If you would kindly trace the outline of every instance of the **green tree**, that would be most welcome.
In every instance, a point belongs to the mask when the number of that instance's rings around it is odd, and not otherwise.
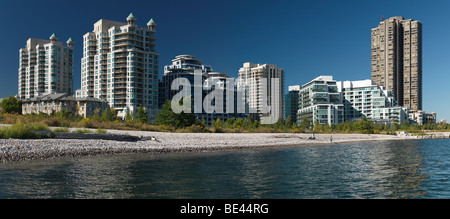
[[[300,128],[305,129],[310,129],[311,125],[311,122],[309,118],[305,116],[303,117],[302,118],[302,122],[301,120]]]
[[[249,115],[248,117],[244,119],[243,124],[243,128],[246,129],[250,129],[252,127],[253,123],[253,121],[251,117]]]
[[[361,133],[366,134],[373,134],[374,132],[374,127],[373,122],[369,120],[365,117],[363,117],[361,121],[360,130]]]
[[[182,112],[179,114],[174,113],[172,110],[171,106],[171,102],[169,99],[167,102],[163,104],[162,110],[160,111],[156,117],[155,123],[158,125],[164,125],[173,126],[177,128],[187,127],[192,125],[195,124],[196,119],[195,114],[191,113],[186,113]]]
[[[202,127],[200,128],[204,129],[206,126],[206,121],[203,117],[201,120],[197,120],[196,124],[200,126]]]
[[[285,121],[285,125],[287,128],[291,128],[293,123],[291,117],[292,116],[288,116]]]
[[[225,126],[227,128],[233,128],[233,125],[235,121],[235,118],[230,118],[226,121]]]
[[[140,105],[140,106],[137,111],[136,116],[136,120],[137,122],[148,123],[148,115],[146,109],[142,106],[144,105]]]
[[[101,115],[100,113],[101,109],[99,108],[95,108],[95,109],[92,116],[91,117],[90,116],[91,120],[96,121],[101,121]]]
[[[134,116],[131,111],[132,110],[129,110],[128,106],[126,109],[125,122],[132,121]]]
[[[180,114],[176,114],[177,122],[178,120],[178,125],[175,127],[187,127],[192,125],[195,124],[196,120],[196,117],[194,113],[187,113],[181,112]]]
[[[291,127],[291,129],[298,129],[299,127],[300,126],[296,123],[293,123]]]
[[[9,97],[3,99],[0,105],[1,105],[2,108],[4,112],[14,114],[21,114],[22,112],[22,101],[21,101],[17,99],[13,96],[9,96]]]
[[[72,113],[71,113],[68,111],[64,109],[60,110],[59,112],[55,113],[55,117],[59,119],[60,120],[64,120],[69,119],[73,117]]]
[[[273,127],[276,129],[282,129],[284,125],[284,120],[281,118],[280,117],[274,125],[273,123]]]
[[[320,124],[318,120],[316,120],[316,121],[313,128],[314,132],[323,132],[324,130],[324,125]]]
[[[216,119],[218,120],[212,121],[212,127],[216,129],[220,129],[223,128],[224,124],[224,123],[220,118]]]
[[[401,124],[401,128],[399,129],[404,130],[408,130],[409,126],[409,123],[406,121],[405,121]]]
[[[155,120],[155,124],[160,125],[176,126],[177,124],[176,118],[176,114],[172,111],[171,106],[171,102],[170,100],[163,104],[162,109],[157,115]]]
[[[241,118],[239,118],[235,120],[233,126],[233,128],[238,129],[238,128],[242,128],[244,124],[244,120]]]
[[[392,131],[396,131],[400,129],[400,124],[396,123],[397,122],[392,122],[390,125],[390,126],[389,130]]]
[[[102,112],[100,120],[104,122],[113,121],[115,121],[117,118],[117,113],[115,109],[113,108],[108,108],[106,109]]]
[[[252,127],[252,128],[256,129],[259,128],[260,124],[261,123],[257,120],[254,120]]]

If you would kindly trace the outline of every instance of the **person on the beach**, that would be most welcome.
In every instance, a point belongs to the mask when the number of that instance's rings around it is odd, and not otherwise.
[[[330,142],[332,142],[332,136],[330,136]]]

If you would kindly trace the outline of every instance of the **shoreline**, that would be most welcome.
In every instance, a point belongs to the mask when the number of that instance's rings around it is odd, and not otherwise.
[[[248,150],[270,148],[277,148],[319,146],[357,142],[373,141],[423,139],[416,136],[383,135],[381,134],[315,134],[316,139],[312,140],[308,139],[312,134],[298,133],[179,133],[159,132],[137,131],[113,130],[107,130],[107,134],[118,135],[126,135],[133,136],[146,140],[128,141],[106,140],[89,138],[90,134],[86,134],[86,139],[74,139],[68,138],[60,139],[56,138],[44,139],[0,139],[0,163],[31,160],[44,160],[58,158],[66,158],[86,156],[124,154],[161,153],[173,153]],[[79,128],[70,128],[69,131],[72,132]],[[449,136],[449,133],[442,133],[444,137]],[[329,141],[332,135],[332,142]]]

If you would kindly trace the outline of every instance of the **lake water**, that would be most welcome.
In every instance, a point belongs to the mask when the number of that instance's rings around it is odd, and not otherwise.
[[[377,199],[381,198],[398,199],[450,199],[450,139],[430,139],[426,140],[384,141],[320,146],[221,152],[157,154],[124,155],[69,158],[47,161],[35,161],[0,164],[0,199],[46,198],[71,199],[75,198],[138,199],[142,198],[195,199],[340,199]]]

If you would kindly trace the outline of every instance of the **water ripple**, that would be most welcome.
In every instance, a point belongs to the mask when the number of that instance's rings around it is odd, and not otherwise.
[[[46,161],[30,161],[0,165],[0,198],[228,198],[339,199],[386,199],[450,198],[450,139],[432,139],[428,140],[394,141],[382,141],[323,146],[241,151],[175,154],[102,156]]]

